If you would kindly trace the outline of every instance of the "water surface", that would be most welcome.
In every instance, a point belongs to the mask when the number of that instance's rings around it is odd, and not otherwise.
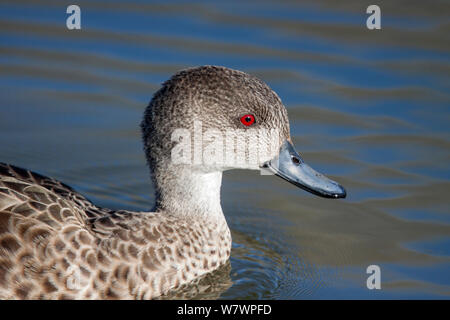
[[[0,160],[28,168],[64,181],[101,206],[139,210],[149,210],[154,200],[140,140],[139,124],[144,108],[161,83],[179,69],[206,64],[221,65],[245,71],[261,78],[277,92],[288,109],[293,139],[298,150],[310,165],[340,182],[347,188],[348,199],[336,201],[317,198],[273,176],[261,176],[258,172],[231,171],[224,174],[222,202],[234,239],[230,268],[212,280],[218,287],[195,298],[247,298],[286,299],[335,298],[448,298],[450,294],[450,180],[449,79],[450,23],[448,16],[450,5],[447,1],[408,2],[378,1],[382,11],[382,30],[370,31],[365,28],[367,1],[227,1],[190,2],[98,1],[77,1],[82,11],[82,31],[68,31],[65,25],[67,3],[59,1],[3,1],[0,6]],[[366,268],[373,264],[380,265],[382,273],[382,290],[368,290]]]

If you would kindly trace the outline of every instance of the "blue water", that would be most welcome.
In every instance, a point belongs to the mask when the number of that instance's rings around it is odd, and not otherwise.
[[[298,150],[310,165],[340,181],[347,189],[349,198],[335,202],[314,197],[275,178],[235,170],[224,175],[222,202],[234,239],[230,276],[233,286],[210,297],[307,299],[312,298],[448,298],[450,293],[450,207],[449,192],[450,128],[450,59],[449,4],[442,2],[438,6],[422,2],[407,7],[395,2],[381,3],[382,30],[368,31],[365,26],[367,1],[306,1],[297,4],[289,1],[210,1],[206,2],[78,1],[82,14],[82,30],[66,30],[66,5],[59,1],[1,1],[0,10],[0,161],[13,163],[57,178],[73,186],[100,206],[144,210],[152,207],[153,195],[142,150],[138,125],[145,107],[160,84],[179,69],[206,64],[221,65],[251,73],[265,81],[278,93],[288,110],[292,136]],[[382,290],[367,290],[365,269],[372,264],[380,265],[382,273]]]

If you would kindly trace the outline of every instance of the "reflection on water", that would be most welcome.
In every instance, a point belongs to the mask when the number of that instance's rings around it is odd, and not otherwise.
[[[365,28],[367,1],[285,1],[173,2],[77,1],[82,10],[82,31],[68,31],[65,27],[65,8],[60,1],[31,1],[2,1],[0,7],[0,160],[22,166],[56,177],[71,185],[102,206],[142,210],[152,207],[153,197],[141,145],[138,124],[144,108],[160,83],[181,68],[206,64],[222,65],[252,73],[265,81],[280,95],[288,109],[293,140],[307,163],[347,186],[348,198],[342,201],[318,199],[272,176],[260,176],[257,172],[231,171],[224,175],[222,202],[234,239],[231,265],[203,279],[197,284],[165,298],[185,297],[206,299],[227,298],[412,298],[447,297],[450,293],[450,221],[448,192],[450,188],[449,76],[450,26],[448,20],[449,2],[441,1],[407,3],[379,0],[382,13],[382,30],[370,31]],[[366,267],[372,264],[380,265],[382,272],[382,290],[374,292],[366,289]]]

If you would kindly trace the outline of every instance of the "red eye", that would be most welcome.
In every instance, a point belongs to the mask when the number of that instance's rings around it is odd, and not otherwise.
[[[241,123],[245,125],[246,126],[251,126],[255,121],[255,117],[251,114],[246,114],[240,118]]]

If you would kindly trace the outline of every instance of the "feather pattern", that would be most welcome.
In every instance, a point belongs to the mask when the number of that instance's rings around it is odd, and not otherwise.
[[[68,186],[56,180],[10,165],[0,163],[0,299],[151,299],[166,293],[224,264],[229,257],[231,240],[227,224],[217,225],[185,220],[162,213],[115,211],[94,206],[91,202]]]

